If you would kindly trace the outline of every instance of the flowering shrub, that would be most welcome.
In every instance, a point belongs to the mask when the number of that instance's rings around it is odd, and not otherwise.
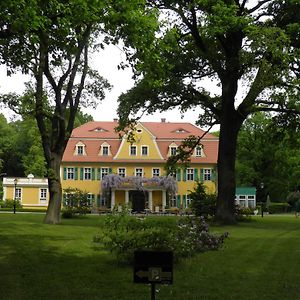
[[[173,251],[175,260],[179,260],[180,258],[192,256],[196,253],[212,250],[217,250],[222,244],[228,233],[218,236],[210,234],[208,226],[203,217],[189,217],[181,218],[176,224],[175,220],[168,220],[148,218],[135,218],[124,214],[118,215],[114,215],[107,216],[103,230],[98,235],[94,237],[94,242],[98,243],[116,255],[118,260],[124,262],[132,262],[135,250],[166,250]]]
[[[104,176],[101,182],[101,184],[102,190],[107,191],[111,188],[117,188],[123,185],[124,184],[132,184],[136,190],[143,190],[144,188],[143,184],[147,184],[159,186],[163,187],[169,192],[174,195],[177,191],[177,183],[173,176],[170,175],[166,176],[157,176],[150,178],[146,178],[137,176],[133,176],[123,177],[116,174],[109,174],[105,176]]]

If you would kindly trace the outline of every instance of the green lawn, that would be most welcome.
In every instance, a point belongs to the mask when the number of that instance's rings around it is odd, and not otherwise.
[[[94,247],[92,238],[100,229],[105,217],[91,216],[79,219],[63,220],[61,225],[46,225],[42,223],[43,215],[36,214],[8,214],[0,213],[0,299],[59,299],[100,299],[137,300],[150,299],[150,288],[146,285],[133,283],[133,274],[132,267],[119,266],[111,255]],[[195,299],[299,299],[300,291],[300,219],[291,216],[267,216],[263,218],[256,217],[250,222],[232,226],[213,228],[212,231],[224,232],[229,231],[230,235],[222,249],[201,254],[189,260],[184,261],[174,267],[174,283],[170,286],[158,286],[159,292],[156,297],[157,300],[174,299],[184,300]]]

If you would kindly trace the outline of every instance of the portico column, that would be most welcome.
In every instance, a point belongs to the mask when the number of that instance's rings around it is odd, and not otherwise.
[[[148,207],[151,212],[152,212],[153,204],[152,195],[152,191],[148,191]]]
[[[111,190],[111,210],[113,210],[115,205],[115,190]]]
[[[165,211],[166,203],[166,191],[162,191],[162,211],[164,212]]]

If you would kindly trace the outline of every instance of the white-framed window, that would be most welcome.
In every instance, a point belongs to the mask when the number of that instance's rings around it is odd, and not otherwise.
[[[111,155],[110,146],[107,142],[105,142],[101,144],[100,148],[100,152],[99,154],[103,156],[107,156]]]
[[[21,201],[22,197],[22,189],[17,187],[15,189],[15,200],[20,201]]]
[[[152,177],[159,177],[160,175],[160,168],[153,168],[152,171]]]
[[[241,195],[238,197],[239,201],[239,205],[243,207],[246,207],[246,196],[245,195]]]
[[[132,156],[136,156],[137,154],[137,146],[133,145],[131,145],[130,148],[130,155]]]
[[[200,157],[202,156],[202,146],[196,146],[195,151],[195,156]]]
[[[176,207],[177,205],[177,199],[175,194],[174,196],[170,198],[169,202],[169,206],[172,207]]]
[[[91,180],[92,178],[92,171],[90,167],[85,167],[83,171],[83,179],[86,180]]]
[[[94,199],[93,194],[90,194],[90,192],[87,196],[87,204],[88,206],[92,206],[93,205],[93,201]]]
[[[248,198],[248,207],[253,208],[255,208],[255,201],[253,200],[249,200]]]
[[[103,177],[109,174],[109,168],[101,168],[101,174],[100,178],[103,179]]]
[[[135,168],[135,176],[138,177],[143,177],[143,168]]]
[[[212,170],[210,169],[204,169],[204,179],[203,177],[204,181],[210,181],[211,179]]]
[[[75,168],[71,167],[68,167],[66,171],[67,172],[66,175],[66,179],[69,180],[74,180],[75,178]]]
[[[194,181],[194,170],[193,168],[189,168],[187,169],[186,170],[186,180],[189,181]]]
[[[142,146],[141,149],[141,155],[144,156],[148,156],[148,151],[149,153],[148,148],[148,146]]]
[[[108,156],[109,154],[109,147],[107,146],[103,146],[102,149],[102,155],[104,156]]]
[[[175,146],[171,146],[170,149],[170,156],[173,156],[177,154],[177,147]]]
[[[126,177],[126,168],[118,168],[118,175],[122,177]]]
[[[77,147],[77,155],[83,155],[84,153],[84,147],[80,145],[78,146]]]
[[[189,207],[191,205],[192,199],[191,200],[190,195],[186,195],[186,207]]]
[[[42,203],[46,203],[47,201],[47,195],[48,191],[47,188],[40,188],[39,195],[39,201]]]

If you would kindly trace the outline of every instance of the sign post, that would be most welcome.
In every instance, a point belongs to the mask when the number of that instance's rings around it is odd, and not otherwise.
[[[134,283],[142,283],[151,284],[151,300],[155,300],[155,284],[173,284],[173,252],[169,251],[135,251],[134,256]]]

